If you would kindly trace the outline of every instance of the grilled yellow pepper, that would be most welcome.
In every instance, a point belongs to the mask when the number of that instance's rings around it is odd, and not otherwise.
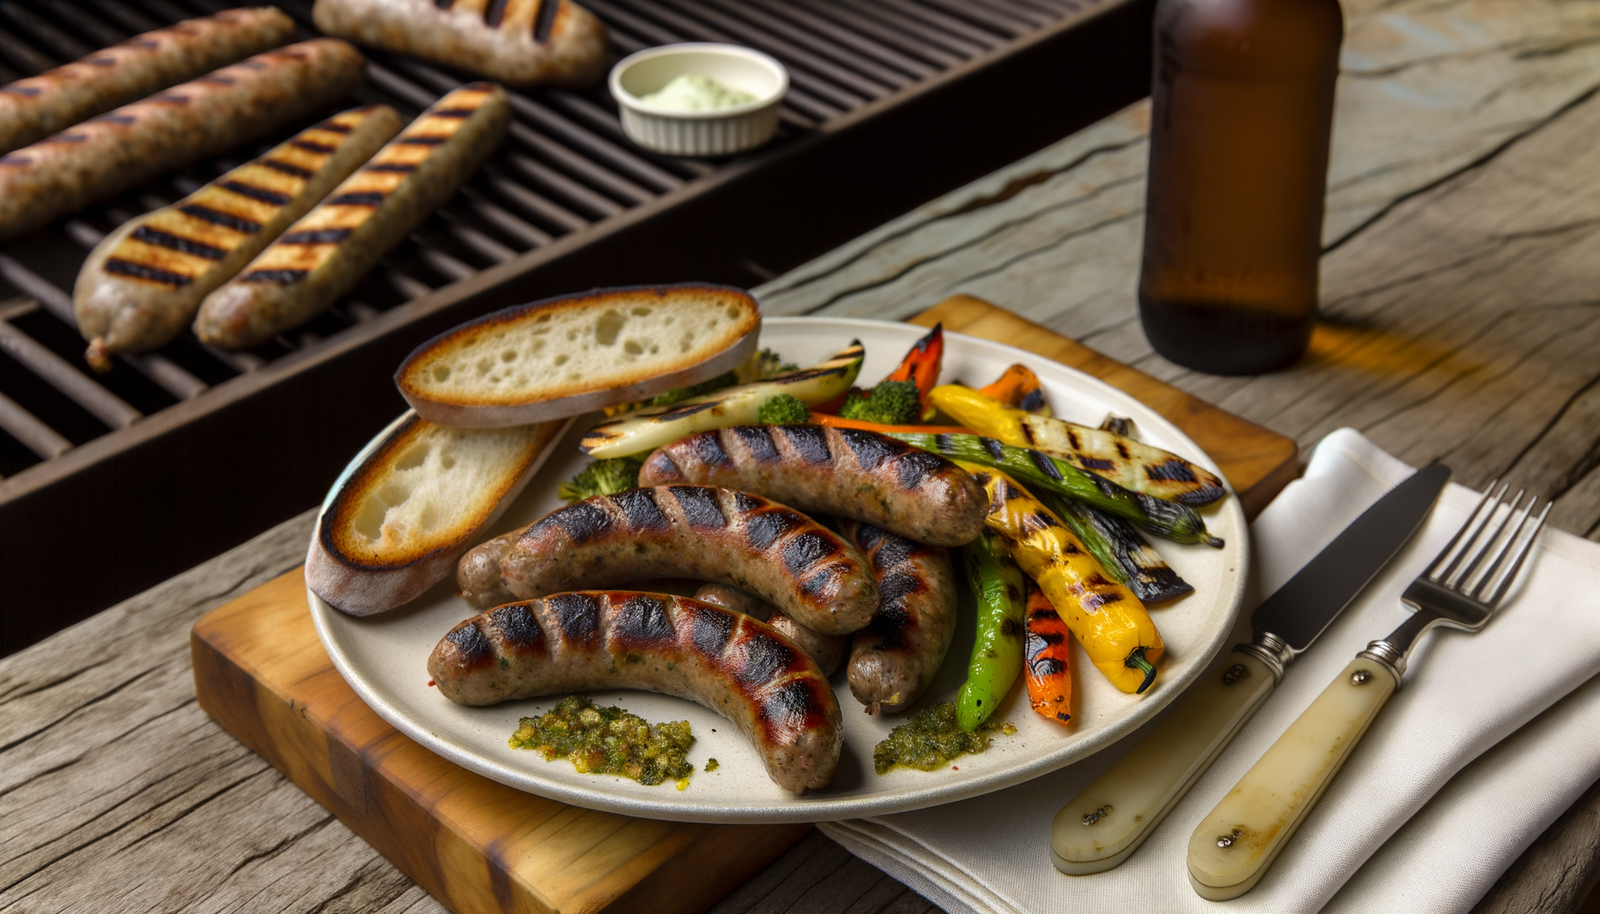
[[[992,504],[985,523],[1002,536],[1020,567],[1036,581],[1082,645],[1095,666],[1123,692],[1143,693],[1157,676],[1154,664],[1164,652],[1163,642],[1145,607],[1128,588],[1110,578],[1059,518],[1007,475],[979,465],[960,462],[986,488]]]

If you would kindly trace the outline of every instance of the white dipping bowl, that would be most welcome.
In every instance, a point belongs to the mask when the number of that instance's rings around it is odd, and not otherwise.
[[[624,58],[610,71],[609,88],[619,105],[622,126],[627,137],[646,149],[671,155],[718,156],[749,150],[767,142],[776,131],[780,105],[789,85],[788,73],[781,63],[764,53],[736,45],[713,43],[682,43],[646,49]],[[659,90],[684,73],[700,75],[755,96],[755,101],[714,111],[678,111],[643,102],[641,98]]]

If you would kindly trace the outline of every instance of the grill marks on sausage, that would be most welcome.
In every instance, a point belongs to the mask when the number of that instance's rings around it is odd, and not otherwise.
[[[583,544],[609,531],[613,524],[611,515],[591,499],[555,510],[530,528],[530,534],[552,525],[560,527],[576,544]]]
[[[286,285],[303,280],[309,271],[290,269],[264,269],[251,271],[240,277],[240,282],[272,283]]]
[[[345,239],[352,233],[350,229],[338,228],[296,232],[286,234],[279,239],[279,243],[293,245],[336,243]]]
[[[484,18],[485,24],[491,28],[499,28],[509,0],[492,0],[485,9]]]
[[[299,179],[308,180],[314,177],[315,172],[292,163],[271,158],[263,158],[257,162],[264,167]]]
[[[942,458],[924,451],[913,449],[902,455],[895,465],[898,480],[901,486],[909,490],[917,490],[925,481],[951,465]]]
[[[599,629],[599,601],[593,593],[568,593],[551,596],[544,601],[559,626],[562,639],[582,644],[593,641]]]
[[[287,145],[309,152],[320,154],[331,154],[336,151],[336,147],[331,145],[301,138],[296,138],[289,141]]]
[[[851,429],[841,429],[839,435],[854,456],[858,464],[865,470],[875,470],[886,461],[905,451],[904,447],[896,448],[891,445],[898,443],[881,435],[873,434]]]
[[[113,257],[107,259],[102,268],[108,273],[177,287],[186,286],[192,282],[191,278],[184,275]]]
[[[322,205],[327,206],[358,206],[375,208],[381,205],[387,196],[387,192],[379,191],[367,191],[340,194],[329,199]]]
[[[772,462],[780,457],[768,426],[741,426],[730,430],[744,445],[754,459],[760,462]]]
[[[542,652],[546,650],[545,637],[531,608],[525,603],[513,603],[493,609],[486,614],[506,647],[521,652]]]
[[[652,647],[664,642],[674,642],[676,633],[667,613],[666,604],[661,600],[649,595],[635,595],[627,598],[615,612],[613,628],[613,641],[623,643],[630,647]]]
[[[661,534],[671,532],[671,523],[662,512],[651,491],[646,489],[636,489],[610,496],[611,502],[617,506],[627,524],[633,532],[647,532]]]
[[[817,533],[808,532],[797,535],[782,547],[781,554],[784,565],[793,576],[800,578],[821,562],[835,554],[838,550],[836,545]]]
[[[218,225],[248,234],[255,234],[263,228],[259,222],[221,211],[199,203],[180,205],[179,211],[212,224]]]
[[[229,253],[224,249],[189,238],[146,226],[137,227],[129,237],[140,242],[212,260],[221,260]]]
[[[226,179],[216,182],[218,186],[245,197],[279,207],[286,205],[292,200],[292,196],[267,188],[263,188],[235,179]]]
[[[475,620],[470,620],[446,635],[446,639],[457,648],[460,665],[466,668],[485,667],[492,665],[494,658],[493,645],[478,627]]]
[[[716,500],[716,490],[697,486],[672,486],[668,490],[682,511],[690,527],[697,531],[719,530],[727,526],[727,520]]]
[[[539,5],[535,16],[533,30],[533,39],[536,43],[543,44],[548,41],[560,8],[561,0],[538,0]]]
[[[790,511],[770,511],[750,514],[746,519],[745,528],[746,540],[752,549],[758,552],[766,552],[779,537],[800,524],[799,518]]]
[[[808,464],[823,465],[831,463],[833,455],[829,449],[824,431],[821,427],[815,426],[778,426],[778,432],[797,456]]]

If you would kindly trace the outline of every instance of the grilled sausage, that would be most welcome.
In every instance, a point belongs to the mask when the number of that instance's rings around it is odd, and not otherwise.
[[[93,116],[281,44],[292,36],[294,21],[274,7],[226,10],[211,16],[187,20],[137,36],[63,66],[0,87],[0,154],[20,148]]]
[[[640,474],[641,486],[686,483],[719,486],[758,494],[809,513],[825,513],[861,520],[915,540],[936,545],[961,545],[974,539],[982,529],[988,498],[969,474],[945,459],[870,431],[799,425],[736,427],[694,434],[659,448],[647,460]]]
[[[235,274],[298,217],[304,214],[399,130],[399,117],[390,107],[380,105],[348,110],[316,125],[251,162],[234,169],[179,202],[130,220],[95,246],[78,275],[73,303],[80,332],[91,341],[85,358],[98,369],[106,370],[110,353],[148,351],[171,341],[192,319],[203,296]]]
[[[957,612],[957,585],[947,549],[919,544],[870,525],[841,520],[843,535],[858,546],[871,562],[878,584],[881,602],[870,623],[854,637],[847,675],[851,691],[871,715],[881,710],[893,712],[907,708],[928,689],[943,662],[952,640]]]
[[[362,80],[364,60],[351,45],[336,39],[315,39],[261,54],[90,120],[0,157],[0,238],[11,237],[169,171],[252,140],[322,110],[349,94]]]
[[[251,347],[318,315],[358,282],[384,254],[436,210],[496,147],[510,122],[510,109],[504,90],[491,83],[475,83],[455,89],[426,110],[359,171],[337,186],[326,200],[294,224],[232,280],[205,297],[192,329],[203,342],[230,348]]]
[[[505,536],[469,551],[457,566],[463,596],[482,608],[501,598],[501,587],[521,600],[564,591],[663,577],[689,577],[728,584],[761,598],[812,629],[829,634],[845,634],[865,626],[878,604],[876,583],[856,549],[806,516],[756,496],[710,487],[676,486],[637,489],[613,495],[592,497],[555,510],[511,538]],[[500,554],[498,583],[478,550]]]
[[[323,32],[375,47],[411,55],[521,87],[548,86],[582,87],[594,82],[601,72],[607,43],[605,28],[595,16],[570,0],[317,0],[313,10],[314,21]]]
[[[795,793],[829,786],[842,750],[842,716],[828,680],[800,650],[765,625],[741,614],[681,597],[631,592],[574,592],[500,606],[466,621],[444,636],[430,656],[427,669],[445,698],[466,705],[485,705],[542,695],[611,688],[643,689],[686,698],[719,713],[736,724],[756,748],[774,782]]]
[[[842,660],[849,643],[848,635],[822,635],[799,624],[782,612],[740,590],[720,584],[709,583],[700,587],[692,596],[696,600],[744,614],[765,622],[771,627],[787,637],[803,650],[818,666],[826,676],[831,676]]]

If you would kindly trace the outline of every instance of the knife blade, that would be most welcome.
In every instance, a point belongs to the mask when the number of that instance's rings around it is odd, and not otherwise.
[[[1206,770],[1281,681],[1287,664],[1309,647],[1421,526],[1450,475],[1449,467],[1436,465],[1420,470],[1385,494],[1252,613],[1253,640],[1240,645],[1209,670],[1163,721],[1098,780],[1059,810],[1053,822],[1051,838],[1052,861],[1058,870],[1069,875],[1086,875],[1114,868],[1129,858]]]

